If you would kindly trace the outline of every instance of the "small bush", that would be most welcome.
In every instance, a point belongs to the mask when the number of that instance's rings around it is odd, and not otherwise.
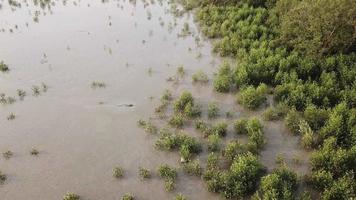
[[[106,84],[104,82],[94,81],[91,83],[91,87],[94,89],[101,88],[105,88],[106,86]]]
[[[0,184],[2,184],[6,181],[7,177],[5,174],[0,171]]]
[[[12,157],[13,156],[13,152],[9,150],[4,152],[3,153],[3,157],[6,159],[8,159]]]
[[[186,91],[184,91],[181,95],[174,103],[174,111],[179,113],[183,113],[184,112],[187,105],[190,104],[190,106],[194,106],[194,99],[191,93]]]
[[[233,72],[230,66],[226,61],[219,69],[218,73],[215,78],[213,84],[214,88],[217,92],[221,92],[224,93],[229,92],[231,88],[233,85]]]
[[[278,104],[275,108],[270,107],[268,108],[264,111],[263,116],[264,120],[268,121],[272,121],[279,120],[284,117],[287,113],[288,112],[288,108],[287,106],[282,104]]]
[[[237,134],[242,135],[246,135],[248,131],[247,130],[247,126],[248,120],[244,118],[237,120],[234,124],[234,129],[236,133]]]
[[[291,109],[287,114],[285,119],[285,123],[288,129],[294,134],[299,134],[299,126],[301,118],[300,114],[294,109]]]
[[[184,125],[184,117],[183,115],[179,113],[180,114],[176,114],[174,115],[170,118],[168,123],[170,123],[168,124],[175,128],[182,128]]]
[[[184,195],[180,194],[178,194],[177,196],[176,194],[175,200],[187,200],[187,199]]]
[[[139,176],[141,180],[147,179],[151,178],[151,174],[150,170],[147,169],[142,167],[139,167]]]
[[[197,71],[194,75],[193,73],[192,79],[194,83],[198,83],[196,82],[203,83],[207,83],[209,80],[207,75],[201,70]]]
[[[202,169],[200,165],[199,160],[194,160],[196,161],[191,161],[186,163],[183,165],[183,169],[186,173],[190,175],[201,176],[202,172]]]
[[[266,99],[267,91],[267,86],[264,84],[260,84],[257,88],[250,86],[247,87],[242,89],[240,93],[237,97],[237,102],[244,106],[244,107],[249,109],[254,110],[258,108],[264,103],[266,102],[267,98]]]
[[[121,199],[122,200],[134,200],[134,196],[130,193],[127,193],[123,195]]]
[[[219,164],[219,158],[217,153],[212,152],[208,155],[207,162],[207,169],[214,169],[218,168]]]
[[[223,151],[223,155],[226,160],[230,163],[232,163],[232,162],[236,157],[240,155],[244,152],[245,152],[242,145],[237,141],[230,141],[226,146],[225,150]]]
[[[177,75],[181,77],[183,77],[185,75],[185,71],[183,66],[179,66],[177,69]]]
[[[39,152],[36,148],[32,148],[30,152],[31,155],[37,156],[39,153]]]
[[[17,116],[13,113],[11,113],[7,116],[7,120],[14,120],[16,117]]]
[[[175,188],[175,182],[174,180],[169,178],[170,179],[166,179],[164,183],[165,187],[165,190],[168,192],[170,192],[174,190]]]
[[[175,168],[168,166],[170,165],[164,164],[160,166],[159,165],[158,172],[159,176],[164,179],[166,180],[170,179],[168,180],[175,180],[177,176],[177,172]]]
[[[221,137],[224,137],[225,136],[227,132],[227,128],[228,124],[223,122],[219,122],[221,123],[218,123],[211,127],[210,132],[210,134],[216,134]]]
[[[67,193],[63,198],[63,200],[80,200],[80,196],[74,193]]]
[[[157,133],[157,128],[153,123],[149,121],[139,120],[137,123],[139,127],[143,128],[146,133],[155,134]]]
[[[0,63],[0,71],[3,72],[8,72],[9,70],[9,68],[7,64],[5,64],[2,60]]]
[[[212,102],[208,104],[208,117],[211,118],[215,118],[219,116],[219,108],[216,102]]]
[[[113,176],[118,179],[123,177],[123,175],[124,171],[122,167],[115,167],[113,170]]]
[[[209,134],[208,141],[208,150],[212,152],[216,152],[220,150],[220,146],[221,140],[219,136],[220,135],[214,134],[210,135]]]

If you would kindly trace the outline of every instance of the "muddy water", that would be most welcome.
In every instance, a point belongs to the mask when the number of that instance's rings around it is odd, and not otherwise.
[[[0,105],[0,151],[12,150],[15,155],[8,160],[0,157],[0,170],[9,176],[7,182],[0,186],[0,200],[39,200],[60,199],[68,191],[74,192],[89,200],[103,199],[112,200],[117,199],[127,192],[132,192],[139,199],[172,199],[175,193],[183,193],[190,199],[219,199],[218,196],[207,192],[204,185],[199,179],[188,177],[180,173],[177,184],[177,190],[173,193],[165,193],[163,183],[155,174],[151,180],[143,182],[136,176],[139,165],[154,170],[162,163],[168,163],[177,166],[178,155],[156,151],[153,147],[154,137],[149,136],[136,126],[137,119],[146,119],[153,115],[154,107],[159,103],[157,98],[166,87],[176,94],[185,89],[191,90],[201,104],[206,104],[210,101],[216,101],[227,110],[234,111],[236,117],[254,115],[235,105],[233,96],[215,94],[209,86],[192,85],[190,75],[201,68],[211,76],[221,61],[211,53],[211,44],[203,39],[198,46],[195,40],[199,34],[192,17],[188,13],[176,19],[168,10],[171,5],[165,1],[152,3],[121,1],[66,1],[55,1],[50,10],[41,8],[28,1],[21,1],[21,8],[10,7],[7,1],[1,1],[0,22],[0,60],[4,60],[11,69],[9,73],[0,73],[0,92],[10,96],[16,96],[16,89],[24,89],[28,93],[23,102],[19,100],[11,105]],[[267,126],[266,136],[270,141],[262,155],[262,160],[269,168],[273,168],[275,155],[281,152],[306,154],[298,148],[298,139],[289,136],[281,124],[277,122]],[[186,78],[175,85],[165,80],[176,73],[176,67],[183,65],[187,73]],[[118,165],[125,169],[124,179],[116,180],[112,177],[112,168]],[[32,96],[32,85],[48,84],[48,91],[36,96]],[[186,22],[193,34],[186,37],[178,37]],[[106,87],[94,89],[90,86],[93,81],[105,82]],[[29,152],[33,146],[40,151],[39,156],[31,156]],[[11,112],[17,117],[13,120],[5,119]],[[296,169],[305,173],[305,164]],[[133,107],[119,106],[122,104],[133,104]],[[36,11],[40,13],[37,22]]]

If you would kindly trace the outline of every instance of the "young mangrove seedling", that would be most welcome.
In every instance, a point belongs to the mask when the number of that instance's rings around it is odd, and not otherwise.
[[[118,179],[123,177],[123,174],[124,172],[122,167],[115,167],[113,170],[113,176]]]
[[[127,193],[123,195],[121,199],[122,200],[134,200],[134,196],[130,193]]]
[[[8,150],[4,152],[3,151],[3,156],[5,159],[9,159],[13,156],[13,152],[9,150]]]
[[[10,113],[7,117],[7,120],[14,120],[16,117],[14,113]]]
[[[151,174],[150,170],[147,169],[142,167],[139,167],[139,176],[141,180],[147,179],[151,178]]]
[[[106,84],[104,82],[94,81],[91,83],[91,87],[94,89],[101,88],[105,88],[106,86]]]
[[[74,193],[68,192],[63,198],[63,200],[80,200],[80,196]]]
[[[36,96],[40,95],[40,90],[39,86],[33,85],[35,86],[32,86],[33,95]]]
[[[2,171],[0,171],[0,184],[2,184],[6,181],[7,177],[6,174],[2,173]]]
[[[26,95],[26,91],[19,89],[17,91],[18,97],[19,95],[20,100],[23,100]]]
[[[35,148],[33,147],[30,152],[31,155],[37,156],[39,153],[39,151]]]

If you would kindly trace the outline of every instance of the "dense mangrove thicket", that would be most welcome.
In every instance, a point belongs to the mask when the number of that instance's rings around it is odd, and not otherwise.
[[[266,101],[267,94],[272,94],[276,105],[274,109],[269,109],[265,117],[271,119],[285,118],[286,126],[295,134],[300,135],[302,146],[313,150],[310,173],[303,179],[318,192],[317,198],[326,199],[351,199],[356,197],[356,55],[356,1],[352,0],[182,0],[187,9],[197,9],[197,19],[204,34],[210,38],[215,38],[214,51],[222,56],[231,56],[237,59],[236,67],[224,63],[217,73],[213,84],[216,92],[229,92],[238,91],[237,102],[249,109],[257,109]],[[219,192],[228,198],[243,197],[257,190],[257,181],[260,187],[253,197],[259,199],[294,199],[298,181],[294,173],[283,167],[260,179],[261,166],[253,155],[244,153],[234,158],[229,158],[232,167],[228,172],[220,171],[215,167],[208,169],[204,176],[210,191]],[[249,132],[244,125],[242,120],[235,125],[237,132]],[[231,144],[229,148],[236,147],[239,153],[239,144]],[[312,198],[307,194],[299,195],[304,199]],[[235,152],[230,148],[227,153]],[[284,108],[280,112],[277,108]]]

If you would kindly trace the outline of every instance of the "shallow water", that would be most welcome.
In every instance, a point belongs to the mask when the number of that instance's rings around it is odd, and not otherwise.
[[[171,6],[166,2],[144,3],[138,0],[136,4],[129,1],[111,1],[107,2],[82,0],[73,2],[54,1],[51,11],[34,6],[31,1],[22,4],[21,8],[11,9],[6,1],[0,1],[2,5],[0,12],[0,37],[0,61],[4,60],[10,67],[10,73],[0,73],[0,92],[10,96],[16,96],[16,89],[24,89],[28,93],[23,102],[19,100],[11,105],[0,105],[0,151],[12,150],[15,155],[8,160],[0,157],[0,170],[8,175],[8,179],[0,188],[0,200],[23,200],[60,199],[68,191],[78,193],[85,199],[117,199],[127,192],[132,192],[139,199],[172,199],[176,193],[182,193],[190,199],[220,199],[217,195],[207,192],[203,183],[197,178],[191,178],[180,172],[175,193],[165,193],[163,182],[155,174],[151,180],[141,182],[137,176],[138,167],[143,166],[154,171],[162,162],[178,166],[179,157],[175,154],[156,151],[153,147],[154,137],[146,134],[135,125],[138,119],[146,119],[152,116],[160,94],[167,88],[172,90],[175,95],[186,89],[191,90],[198,102],[205,105],[210,101],[218,101],[220,106],[224,106],[224,111],[233,110],[236,117],[255,115],[259,117],[260,113],[248,113],[234,103],[234,96],[215,94],[209,85],[205,86],[192,84],[190,75],[201,68],[211,77],[222,61],[211,53],[211,45],[201,37],[193,21],[193,17],[186,14],[176,19],[168,10]],[[287,157],[300,153],[304,164],[294,167],[302,174],[306,172],[307,153],[298,148],[298,138],[289,135],[280,121],[266,125],[267,146],[261,155],[261,160],[269,169],[273,169],[275,155],[282,152]],[[187,75],[177,85],[165,80],[176,73],[176,67],[184,65]],[[32,95],[31,87],[42,83],[48,84],[48,91],[37,96]],[[112,177],[112,168],[118,165],[125,169],[124,179],[116,180]],[[178,37],[185,22],[190,24],[190,30],[195,34],[185,37]],[[93,81],[105,82],[106,87],[94,89],[90,86]],[[33,146],[40,151],[39,156],[31,156],[29,152]],[[41,11],[38,22],[32,21],[35,11]],[[15,120],[6,120],[10,112],[16,115]],[[195,41],[196,35],[203,39],[200,46]],[[133,104],[133,107],[118,106],[121,104]],[[233,137],[232,131],[228,136]]]

